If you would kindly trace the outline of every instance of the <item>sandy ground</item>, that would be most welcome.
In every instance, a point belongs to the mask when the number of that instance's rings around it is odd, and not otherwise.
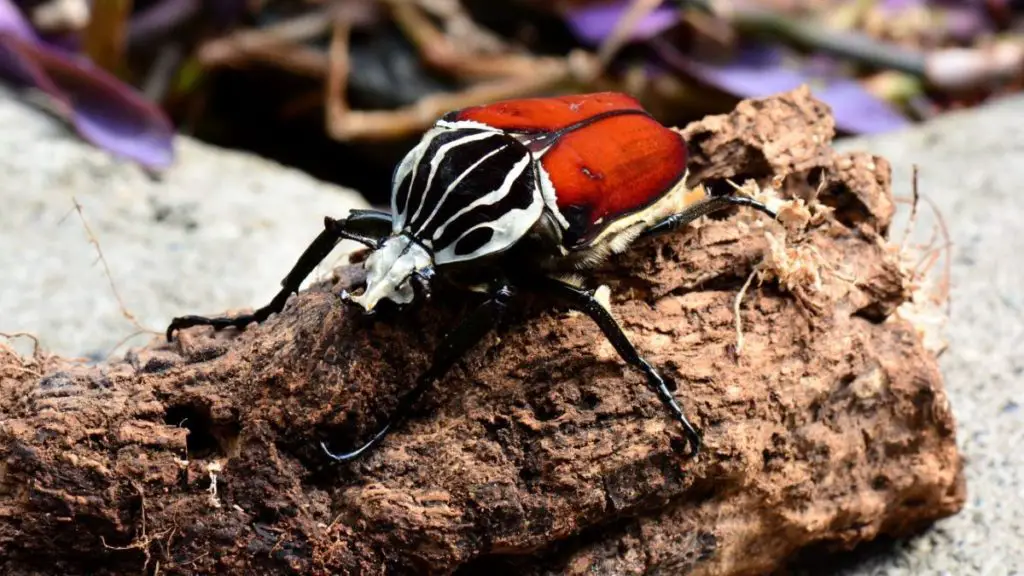
[[[83,145],[52,119],[12,99],[0,88],[0,260],[0,332],[28,331],[40,336],[45,346],[62,354],[104,357],[116,343],[136,330],[123,314],[71,201],[74,194],[104,252],[122,300],[142,325],[159,331],[173,315],[250,306],[267,300],[300,250],[318,232],[324,214],[338,215],[364,202],[356,195],[260,159],[208,147],[183,138],[178,145],[182,164],[157,183],[132,166]],[[1020,191],[1024,170],[1024,98],[1017,98],[948,117],[906,132],[842,143],[841,149],[867,149],[892,161],[895,194],[909,198],[912,164],[920,166],[920,189],[944,214],[954,245],[952,264],[952,319],[945,336],[950,344],[941,361],[959,427],[959,441],[966,456],[969,497],[965,510],[910,542],[880,542],[843,557],[821,573],[868,574],[1013,574],[1024,571],[1024,459],[1018,449],[1024,438],[1024,300],[1020,288],[1024,283],[1024,195]],[[935,221],[927,204],[922,204],[916,230],[927,238]]]

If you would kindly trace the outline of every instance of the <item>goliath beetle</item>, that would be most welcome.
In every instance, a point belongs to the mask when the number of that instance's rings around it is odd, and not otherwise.
[[[389,431],[408,416],[421,394],[495,325],[518,289],[551,294],[593,319],[624,361],[642,373],[665,407],[680,424],[695,455],[702,438],[684,414],[659,372],[642,357],[592,290],[582,287],[574,275],[601,262],[610,254],[623,252],[636,239],[670,232],[706,214],[733,205],[747,206],[776,217],[768,207],[745,196],[711,193],[694,200],[686,183],[689,148],[681,135],[654,120],[631,95],[609,92],[578,95],[512,100],[453,111],[441,117],[397,166],[392,178],[391,211],[354,210],[344,219],[325,218],[325,228],[300,257],[273,301],[251,314],[234,317],[185,316],[174,319],[166,332],[169,341],[176,330],[199,325],[243,328],[279,312],[311,271],[345,238],[368,246],[365,289],[359,294],[341,293],[342,299],[370,314],[382,299],[407,306],[420,294],[429,298],[431,285],[440,280],[488,295],[485,301],[466,317],[435,351],[432,365],[421,375],[412,390],[402,397],[394,414],[369,441],[354,451],[337,455],[321,444],[331,458],[342,461],[354,459],[381,441]]]

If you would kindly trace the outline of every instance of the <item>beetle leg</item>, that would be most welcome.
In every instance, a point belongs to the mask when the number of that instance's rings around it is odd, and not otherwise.
[[[555,279],[545,279],[543,286],[558,297],[568,302],[570,306],[585,313],[596,323],[624,361],[644,374],[650,387],[657,393],[664,406],[682,426],[686,437],[692,448],[691,455],[696,455],[701,445],[701,436],[688,419],[657,370],[641,357],[635,347],[629,340],[607,308],[604,307],[591,291],[578,288]]]
[[[373,248],[378,247],[379,239],[390,233],[391,223],[391,216],[386,213],[372,210],[352,210],[346,218],[340,220],[326,217],[323,230],[306,249],[288,274],[281,283],[282,289],[268,304],[252,313],[235,317],[206,317],[192,315],[174,318],[167,329],[166,338],[171,341],[175,331],[195,326],[206,325],[213,326],[215,330],[231,327],[242,329],[252,322],[262,322],[272,314],[282,310],[291,294],[297,292],[302,282],[313,270],[334,248],[339,242],[346,239],[355,241]]]
[[[479,342],[482,337],[494,328],[503,315],[513,294],[512,288],[507,285],[502,285],[492,292],[491,296],[456,327],[455,331],[446,336],[434,353],[432,364],[418,379],[414,388],[401,398],[396,410],[386,423],[370,440],[354,451],[341,454],[332,453],[323,441],[321,446],[328,456],[337,461],[349,461],[358,457],[380,442],[391,429],[401,424],[409,415],[417,402],[429,386],[436,380],[444,376],[454,363]]]
[[[764,204],[746,196],[725,195],[727,196],[712,196],[699,201],[686,208],[681,212],[671,215],[656,223],[641,233],[640,238],[655,236],[674,231],[690,223],[700,217],[731,206],[746,206],[762,212],[774,218],[778,215]]]

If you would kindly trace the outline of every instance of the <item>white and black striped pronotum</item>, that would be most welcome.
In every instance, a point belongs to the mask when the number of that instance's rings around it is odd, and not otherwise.
[[[397,411],[374,437],[352,452],[328,455],[340,461],[355,458],[382,440],[389,430],[406,418],[423,391],[492,328],[517,290],[543,291],[592,317],[625,361],[643,373],[668,410],[680,423],[695,454],[701,440],[656,370],[641,358],[606,308],[575,278],[608,255],[625,250],[636,238],[672,231],[702,215],[732,205],[747,205],[775,217],[768,208],[744,196],[694,194],[687,186],[687,145],[680,135],[656,122],[632,97],[614,92],[500,102],[453,111],[440,118],[398,165],[393,177],[390,213],[371,210],[354,211],[342,220],[326,218],[324,231],[312,242],[283,282],[283,289],[268,305],[247,316],[210,318],[191,315],[174,319],[166,332],[169,340],[177,330],[199,325],[242,328],[278,312],[314,268],[342,239],[356,240],[372,249],[365,261],[366,285],[358,294],[342,294],[343,299],[369,313],[384,300],[400,306],[430,295],[430,287],[439,280],[487,295],[483,302],[440,346],[431,367],[401,400]]]

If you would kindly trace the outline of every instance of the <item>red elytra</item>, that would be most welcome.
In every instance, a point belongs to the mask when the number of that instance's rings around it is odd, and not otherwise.
[[[676,186],[686,174],[688,151],[682,136],[659,123],[646,112],[635,98],[624,94],[607,92],[578,95],[515,100],[467,108],[450,114],[445,119],[451,121],[474,121],[515,134],[529,135],[543,151],[540,162],[552,181],[559,211],[580,219],[583,228],[575,234],[578,244],[585,244],[618,218],[646,208]]]

